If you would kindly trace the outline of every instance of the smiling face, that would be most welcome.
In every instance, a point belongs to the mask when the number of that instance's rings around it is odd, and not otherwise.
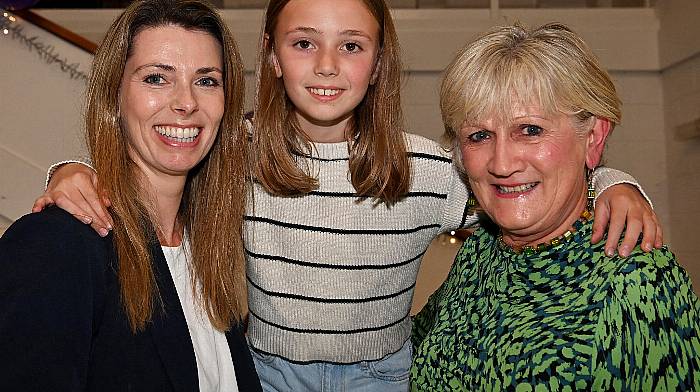
[[[602,151],[592,147],[597,131],[582,134],[576,127],[572,116],[562,114],[550,115],[537,106],[516,107],[509,116],[492,117],[475,124],[463,124],[458,136],[464,167],[473,191],[485,211],[502,230],[504,240],[511,245],[519,246],[544,242],[563,234],[578,217],[586,205],[586,188],[585,169],[587,162],[596,164]],[[591,119],[585,123],[588,129],[600,127],[600,120]],[[500,120],[505,117],[509,120]]]
[[[122,127],[128,135],[130,156],[147,177],[153,180],[154,176],[179,176],[183,181],[187,173],[206,156],[215,140],[224,110],[222,48],[215,38],[204,32],[187,30],[174,26],[162,26],[143,30],[134,37],[131,54],[126,63],[120,87],[120,110]]]
[[[302,128],[313,141],[342,141],[348,122],[358,104],[362,101],[373,78],[379,49],[379,24],[361,0],[291,0],[280,13],[274,32],[274,47],[273,62],[277,76],[283,78],[286,94],[294,104],[296,114]]]

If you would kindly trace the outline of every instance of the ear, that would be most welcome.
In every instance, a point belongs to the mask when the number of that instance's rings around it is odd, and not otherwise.
[[[264,39],[264,47],[270,49],[270,61],[274,68],[277,79],[282,77],[282,70],[279,64],[274,48],[271,43],[269,34],[264,34],[263,41]]]
[[[373,72],[371,76],[369,84],[373,86],[376,82],[380,71],[381,63],[381,53],[377,58],[376,62],[375,63]]]
[[[607,119],[596,117],[592,129],[587,137],[586,166],[590,169],[596,168],[600,162],[605,146],[606,140],[611,131],[612,127],[610,121]]]

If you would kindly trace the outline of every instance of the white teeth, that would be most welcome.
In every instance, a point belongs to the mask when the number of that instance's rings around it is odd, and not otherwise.
[[[337,95],[340,91],[341,90],[333,89],[326,89],[310,88],[310,91],[314,94],[324,96],[333,96]]]
[[[168,137],[168,138],[178,142],[192,142],[199,135],[200,129],[196,127],[191,127],[185,128],[166,126],[155,126],[155,130],[162,135]]]
[[[497,186],[498,190],[502,193],[512,193],[523,192],[528,190],[531,189],[537,185],[537,183],[529,183],[531,184],[526,184],[513,187],[499,186]]]

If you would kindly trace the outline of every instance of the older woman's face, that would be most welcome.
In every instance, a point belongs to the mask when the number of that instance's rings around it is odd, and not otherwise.
[[[222,48],[216,39],[207,33],[188,30],[173,26],[163,26],[144,30],[134,37],[132,56],[127,60],[120,88],[120,109],[122,124],[128,134],[131,157],[147,176],[153,174],[184,175],[205,157],[215,140],[224,109]]]
[[[531,240],[535,241],[571,224],[571,216],[578,216],[584,208],[586,200],[585,168],[587,149],[587,137],[577,134],[570,117],[565,115],[549,116],[540,108],[535,106],[515,107],[508,120],[500,121],[496,116],[477,124],[464,124],[459,134],[459,139],[464,168],[468,175],[472,189],[484,210],[503,231],[504,237],[513,236],[519,239],[515,242],[527,243]]]

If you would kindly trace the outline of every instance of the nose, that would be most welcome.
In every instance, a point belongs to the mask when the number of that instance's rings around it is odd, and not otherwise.
[[[336,55],[337,55],[333,49],[325,49],[319,51],[315,68],[315,73],[320,76],[328,77],[330,76],[334,76],[338,74],[338,68]]]
[[[500,178],[507,178],[514,174],[524,170],[524,161],[522,158],[522,152],[517,144],[512,140],[501,138],[497,138],[496,142],[492,144],[492,150],[490,158],[487,164],[488,171],[494,176]]]
[[[198,105],[197,98],[193,90],[193,86],[181,83],[175,87],[171,101],[171,109],[179,114],[187,116],[197,111],[198,109]]]

